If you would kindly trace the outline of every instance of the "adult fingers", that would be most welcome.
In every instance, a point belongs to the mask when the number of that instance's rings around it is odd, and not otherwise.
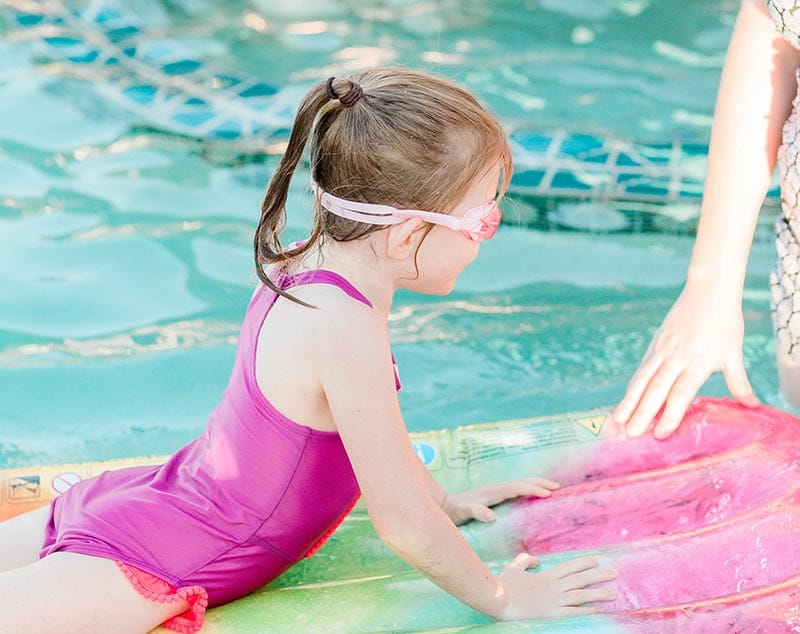
[[[654,436],[659,439],[665,439],[675,431],[682,421],[688,407],[702,385],[708,377],[707,374],[686,370],[679,376],[670,392],[667,402],[654,430]]]
[[[744,365],[743,359],[740,354],[734,363],[725,366],[723,372],[729,389],[733,397],[739,402],[749,407],[755,407],[761,404],[753,389],[749,381]]]
[[[659,369],[661,362],[661,357],[656,355],[650,356],[649,350],[639,367],[629,382],[626,392],[622,399],[612,413],[612,418],[618,423],[623,424],[627,423],[634,412],[641,398],[651,379]]]
[[[673,363],[661,366],[648,385],[628,423],[627,428],[628,435],[632,437],[641,436],[647,429],[658,412],[663,406],[677,378],[681,372],[681,368]]]

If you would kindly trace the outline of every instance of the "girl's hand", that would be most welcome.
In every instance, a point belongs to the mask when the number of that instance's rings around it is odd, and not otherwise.
[[[687,286],[675,303],[655,335],[628,387],[624,397],[612,414],[613,421],[625,425],[628,435],[634,437],[642,435],[663,407],[653,434],[658,438],[665,438],[677,429],[690,403],[711,373],[718,370],[723,372],[730,392],[737,401],[748,406],[757,406],[759,402],[747,378],[742,353],[744,325],[739,298],[715,294],[711,288],[694,288]]]
[[[475,488],[459,493],[447,493],[441,507],[457,526],[474,519],[483,522],[492,522],[495,518],[495,514],[489,507],[510,499],[526,496],[543,497],[549,497],[552,491],[561,487],[558,483],[542,478],[531,477],[491,484]]]
[[[590,614],[598,611],[597,607],[586,605],[597,601],[613,601],[617,595],[616,591],[606,588],[595,588],[591,586],[615,579],[618,573],[613,569],[599,569],[597,557],[585,557],[566,562],[541,573],[531,573],[526,570],[538,566],[538,558],[523,552],[506,566],[498,578],[505,590],[506,600],[505,609],[496,617],[500,620],[511,620],[541,618],[552,618]]]

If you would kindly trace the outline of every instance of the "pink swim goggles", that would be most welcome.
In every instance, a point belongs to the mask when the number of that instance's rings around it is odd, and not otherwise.
[[[461,232],[474,241],[482,241],[490,238],[496,233],[502,218],[502,213],[494,199],[466,211],[462,217],[456,217],[441,213],[409,209],[400,209],[386,205],[357,202],[336,197],[324,191],[312,179],[311,186],[322,207],[335,215],[348,219],[368,224],[381,225],[394,225],[411,218],[418,218],[428,223],[442,226]]]

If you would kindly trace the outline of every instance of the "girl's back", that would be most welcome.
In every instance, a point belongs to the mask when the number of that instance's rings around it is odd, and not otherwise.
[[[260,587],[307,554],[352,507],[360,492],[339,435],[299,424],[278,411],[258,387],[255,373],[257,344],[261,328],[279,295],[261,285],[249,303],[240,334],[231,380],[204,433],[180,450],[165,465],[105,473],[67,491],[53,506],[59,529],[48,532],[43,554],[62,551],[114,558],[149,572],[179,587],[195,584],[207,590],[210,606],[222,603]],[[334,285],[353,299],[369,305],[368,301],[343,278],[326,270],[297,276],[278,276],[281,289],[309,283]],[[128,503],[120,506],[118,496],[124,496]],[[157,530],[159,541],[148,539]]]

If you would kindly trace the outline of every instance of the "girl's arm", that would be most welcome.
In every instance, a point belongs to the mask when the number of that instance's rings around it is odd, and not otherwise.
[[[777,32],[763,0],[744,0],[735,26],[723,70],[717,98],[701,216],[685,288],[660,327],[613,415],[617,422],[626,423],[629,435],[642,435],[660,409],[664,407],[654,434],[665,438],[677,428],[691,400],[711,373],[722,369],[732,395],[743,404],[759,404],[747,378],[742,355],[744,326],[741,307],[746,266],[757,217],[775,165],[783,124],[789,114],[796,87],[795,72],[800,61],[797,51]]]
[[[595,569],[596,559],[588,558],[568,563],[539,574],[526,573],[526,568],[537,563],[529,556],[518,557],[496,578],[484,565],[440,506],[441,500],[432,497],[403,422],[395,389],[386,327],[377,314],[366,307],[355,306],[344,314],[320,314],[320,326],[314,348],[318,357],[314,360],[329,407],[356,474],[368,512],[379,535],[392,550],[442,588],[472,607],[497,618],[527,618],[585,613],[594,609],[580,605],[593,601],[613,599],[613,591],[588,587],[614,577],[613,571]],[[437,496],[442,489],[436,485],[433,491]]]

